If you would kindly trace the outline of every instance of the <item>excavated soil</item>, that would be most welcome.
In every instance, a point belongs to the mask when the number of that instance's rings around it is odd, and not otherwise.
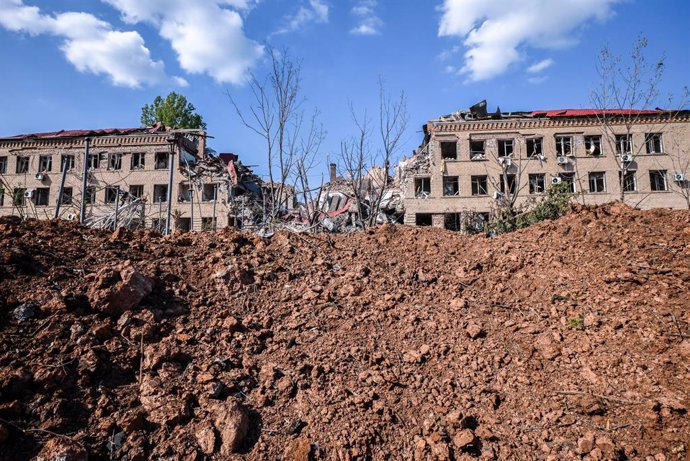
[[[690,460],[690,212],[662,210],[638,211],[616,204],[594,208],[578,208],[562,219],[496,238],[470,237],[434,229],[385,226],[364,233],[345,235],[276,234],[270,240],[233,231],[177,235],[169,238],[146,232],[107,232],[85,229],[66,222],[0,220],[0,460],[88,460],[363,459],[594,459]]]

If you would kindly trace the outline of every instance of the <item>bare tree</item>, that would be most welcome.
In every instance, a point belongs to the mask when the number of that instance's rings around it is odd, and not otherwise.
[[[356,214],[356,221],[355,225],[363,228],[367,226],[369,220],[364,217],[369,211],[365,206],[364,202],[366,193],[364,185],[367,170],[372,159],[369,142],[370,134],[370,120],[365,109],[361,120],[355,113],[354,108],[350,104],[350,110],[353,121],[356,128],[356,133],[348,139],[341,141],[340,150],[338,157],[341,173],[344,178],[350,193],[355,200]]]

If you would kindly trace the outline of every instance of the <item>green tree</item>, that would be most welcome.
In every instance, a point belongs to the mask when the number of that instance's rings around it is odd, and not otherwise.
[[[151,105],[146,104],[142,107],[141,118],[141,126],[146,127],[153,126],[158,121],[167,127],[186,129],[206,129],[206,124],[203,120],[202,116],[197,113],[195,107],[187,101],[186,97],[172,91],[164,100],[160,95],[156,97]]]

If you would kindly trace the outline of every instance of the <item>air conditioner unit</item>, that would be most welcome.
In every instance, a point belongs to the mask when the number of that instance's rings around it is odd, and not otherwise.
[[[24,197],[27,198],[32,198],[34,194],[34,189],[27,189],[24,193]]]
[[[557,163],[560,165],[564,165],[568,163],[568,160],[566,156],[558,156],[557,159]]]
[[[675,173],[674,176],[674,181],[677,182],[683,182],[685,181],[685,177],[684,174],[680,173]]]
[[[495,191],[493,195],[494,200],[501,200],[504,196],[503,192]]]
[[[633,157],[632,154],[622,154],[621,157],[621,161],[625,163],[629,163],[633,161]]]
[[[507,168],[511,166],[512,164],[512,160],[508,157],[500,157],[499,159],[499,163],[503,165]]]
[[[558,177],[553,177],[551,180],[551,184],[554,185],[556,185],[561,184],[562,180],[562,178]]]
[[[39,172],[39,173],[36,174],[35,177],[36,180],[43,181],[45,179],[45,175],[44,174]]]
[[[66,215],[66,219],[70,221],[75,221],[77,217],[77,215],[73,213],[70,213]]]

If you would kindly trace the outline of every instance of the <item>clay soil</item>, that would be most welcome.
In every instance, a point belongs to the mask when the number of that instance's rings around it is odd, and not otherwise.
[[[296,235],[279,233],[268,239],[229,230],[164,237],[144,231],[107,233],[64,222],[0,220],[0,460],[88,460],[361,459],[607,459],[690,460],[690,213],[682,211],[638,211],[617,204],[594,208],[578,208],[562,219],[494,238],[465,236],[440,230],[387,226],[352,235]]]

